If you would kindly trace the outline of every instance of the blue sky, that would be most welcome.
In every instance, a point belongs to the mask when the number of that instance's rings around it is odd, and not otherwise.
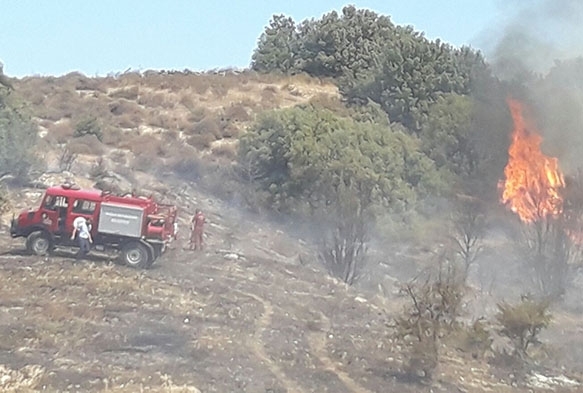
[[[90,76],[121,72],[129,68],[142,71],[150,69],[182,70],[186,68],[197,71],[228,67],[247,68],[258,38],[274,14],[290,15],[296,22],[309,18],[318,18],[333,10],[339,11],[348,4],[373,10],[380,14],[389,15],[394,23],[411,25],[431,39],[439,38],[456,46],[469,45],[479,49],[486,30],[495,28],[501,21],[500,0],[377,0],[361,1],[307,0],[269,1],[265,0],[203,1],[198,0],[188,1],[171,0],[159,1],[114,0],[3,0],[1,4],[0,25],[0,59],[4,64],[4,73],[13,77],[32,75],[62,75],[76,70]]]

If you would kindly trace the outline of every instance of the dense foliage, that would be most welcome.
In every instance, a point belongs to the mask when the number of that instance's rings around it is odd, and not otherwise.
[[[253,168],[252,172],[258,174],[258,183],[262,189],[268,191],[271,203],[280,209],[288,209],[300,201],[314,207],[325,206],[335,199],[341,188],[348,188],[358,195],[360,206],[367,207],[377,203],[397,209],[412,203],[418,197],[435,188],[436,174],[432,163],[419,149],[419,141],[404,133],[376,123],[355,121],[351,118],[338,116],[329,110],[306,106],[268,112],[264,114],[253,128],[241,139],[240,162]]]
[[[30,168],[34,161],[34,155],[33,148],[37,139],[37,129],[32,122],[23,109],[13,97],[10,93],[10,87],[2,85],[0,88],[0,177],[7,175],[11,176],[17,181],[21,181],[27,178]]]
[[[507,111],[504,105],[506,93],[502,84],[495,79],[481,54],[467,47],[455,48],[438,40],[430,41],[410,27],[395,26],[388,17],[347,5],[340,15],[334,10],[318,19],[307,20],[297,24],[291,18],[276,15],[260,38],[252,60],[252,68],[260,72],[307,73],[314,76],[334,78],[345,101],[352,106],[369,107],[372,102],[388,115],[390,127],[418,138],[413,150],[429,159],[427,167],[439,171],[441,178],[449,182],[453,190],[486,189],[494,190],[504,161],[508,142]],[[278,184],[271,174],[269,180],[272,184]],[[482,180],[482,185],[475,185],[477,178]]]
[[[353,6],[346,6],[340,15],[333,11],[316,20],[307,20],[297,25],[293,20],[282,15],[275,16],[260,38],[252,60],[252,68],[261,72],[307,73],[313,76],[335,78],[345,98],[351,102],[364,104],[371,100],[380,104],[392,121],[400,122],[412,131],[419,131],[430,107],[444,94],[453,93],[467,96],[472,90],[473,80],[490,73],[481,54],[467,47],[455,48],[438,40],[431,42],[410,27],[395,26],[387,16],[377,15],[374,11],[357,9]]]

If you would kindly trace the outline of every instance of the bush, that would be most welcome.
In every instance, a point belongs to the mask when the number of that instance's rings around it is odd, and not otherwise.
[[[2,214],[9,210],[10,205],[10,201],[7,195],[6,190],[2,186],[0,183],[0,214]]]
[[[408,378],[415,381],[420,380],[430,380],[434,371],[438,364],[438,350],[436,341],[430,340],[426,340],[422,341],[418,341],[411,344],[408,349],[408,359],[405,365],[404,370]]]
[[[216,138],[222,137],[222,128],[219,120],[214,116],[207,116],[193,126],[190,131],[190,134],[204,135],[208,135],[208,134],[212,135]]]
[[[61,152],[59,156],[59,170],[63,171],[70,172],[73,165],[77,159],[79,155],[75,153],[70,150],[68,146],[65,146],[65,147],[61,149]]]
[[[138,155],[134,157],[130,165],[130,167],[134,170],[145,172],[155,172],[163,167],[162,162],[160,158],[155,156]]]
[[[221,143],[217,145],[212,147],[212,153],[217,156],[227,158],[225,159],[231,160],[235,160],[237,156],[237,145],[232,143]]]
[[[227,121],[232,122],[242,122],[249,121],[251,118],[249,114],[243,105],[239,104],[232,104],[226,108],[223,116]]]
[[[440,256],[439,269],[435,276],[429,274],[423,282],[411,282],[404,286],[403,291],[408,297],[410,301],[403,314],[396,321],[396,330],[397,339],[402,341],[408,351],[408,361],[405,367],[406,374],[412,378],[424,379],[431,378],[431,373],[438,363],[438,343],[441,338],[454,332],[457,327],[456,321],[460,312],[460,306],[463,295],[463,283],[460,279],[460,275],[453,269],[448,266],[444,256]]]
[[[116,90],[108,95],[112,98],[122,98],[128,100],[137,100],[139,95],[139,87],[137,86],[133,86],[131,87],[123,88]]]
[[[8,97],[4,102],[0,92],[0,177],[10,173],[16,181],[25,181],[28,177],[29,171],[36,161],[33,149],[38,139],[38,131],[36,126],[27,118],[18,111],[9,106]]]
[[[94,135],[101,142],[103,138],[103,135],[101,127],[95,117],[90,117],[80,121],[76,124],[75,129],[74,136],[79,137],[89,135]]]
[[[93,135],[87,135],[85,136],[76,138],[68,142],[67,147],[71,153],[78,155],[78,154],[85,155],[100,155],[104,153],[104,147],[102,143]]]
[[[521,356],[527,355],[527,351],[530,345],[534,345],[539,343],[538,336],[541,331],[548,326],[551,320],[551,316],[548,310],[550,302],[546,300],[534,300],[527,297],[522,297],[520,303],[512,305],[504,302],[498,304],[499,312],[496,317],[497,321],[502,325],[501,334],[509,338],[513,344],[515,353]]]
[[[124,138],[125,136],[123,131],[118,128],[109,128],[105,130],[104,129],[103,138],[103,143],[109,146],[118,146]]]
[[[103,157],[98,157],[98,158],[93,164],[91,168],[89,173],[91,178],[96,180],[100,180],[108,175],[107,165]]]
[[[196,181],[200,179],[203,169],[203,164],[200,158],[194,157],[177,157],[175,161],[170,164],[170,168],[175,174],[184,179],[190,181]]]
[[[452,337],[453,345],[457,348],[463,351],[471,354],[473,358],[481,358],[485,352],[491,349],[491,345],[493,341],[490,332],[486,327],[486,324],[482,318],[475,320],[470,326],[463,326],[456,330]]]
[[[67,142],[73,137],[74,133],[73,128],[68,120],[64,121],[61,121],[54,123],[48,127],[48,132],[47,137],[55,141],[60,144],[63,144]]]
[[[210,115],[210,113],[206,108],[202,107],[192,107],[194,108],[189,108],[190,112],[189,116],[188,117],[188,121],[195,123],[197,123],[204,119],[206,117]]]
[[[203,135],[193,135],[187,138],[186,141],[188,144],[192,146],[202,150],[205,149],[210,148],[212,144],[212,142],[216,140],[215,136],[211,134],[207,134]]]
[[[153,157],[158,156],[161,149],[162,141],[153,135],[149,134],[144,134],[142,135],[135,135],[125,140],[119,144],[119,148],[127,149],[133,152],[136,156],[140,156]]]

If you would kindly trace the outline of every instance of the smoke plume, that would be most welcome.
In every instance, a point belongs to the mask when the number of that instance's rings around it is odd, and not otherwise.
[[[501,7],[502,20],[496,24],[495,31],[491,31],[484,43],[488,56],[498,75],[504,79],[520,79],[524,72],[532,72],[538,74],[545,74],[558,61],[583,55],[583,41],[582,37],[583,29],[583,2],[579,0],[507,0]]]
[[[514,86],[520,86],[520,91],[514,92],[532,107],[532,114],[544,136],[543,147],[545,153],[559,158],[560,165],[567,174],[583,167],[583,115],[583,0],[508,0],[500,2],[501,20],[483,38],[484,52],[496,75],[502,80],[508,81]]]

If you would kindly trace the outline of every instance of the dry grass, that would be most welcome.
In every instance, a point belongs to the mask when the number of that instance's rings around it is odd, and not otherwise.
[[[147,134],[141,135],[134,135],[122,141],[118,146],[122,149],[126,149],[131,151],[137,156],[144,156],[153,157],[158,156],[161,150],[161,143],[160,139],[153,135]]]
[[[213,144],[211,150],[214,155],[232,160],[236,159],[237,155],[238,143],[228,143],[224,141],[220,141],[223,143]]]
[[[104,128],[103,133],[102,140],[105,145],[113,147],[118,147],[124,138],[125,140],[125,135],[123,131],[118,128],[114,127],[109,127],[105,129]]]
[[[224,161],[236,158],[233,147],[214,143],[224,139],[236,139],[252,122],[260,111],[299,104],[307,101],[319,93],[337,95],[335,88],[331,84],[301,76],[287,77],[258,74],[250,71],[236,72],[228,69],[203,73],[146,71],[142,73],[133,71],[104,77],[88,77],[79,73],[72,73],[58,78],[50,77],[35,77],[16,80],[16,90],[24,101],[29,102],[37,122],[47,134],[43,140],[47,153],[66,143],[74,154],[93,156],[105,154],[114,147],[135,152],[136,156],[170,158],[182,147],[207,154],[212,159],[219,157]],[[98,118],[103,133],[102,144],[80,139],[72,139],[73,125],[86,118]],[[147,168],[146,158],[137,158],[133,165],[142,168]],[[135,135],[145,130],[157,134],[155,139]],[[324,96],[316,99],[324,101]]]
[[[202,150],[210,148],[212,144],[216,139],[217,138],[213,135],[211,134],[207,134],[199,135],[196,134],[191,136],[187,137],[186,141],[189,145]]]
[[[222,128],[220,122],[218,118],[214,116],[207,116],[192,126],[187,132],[188,134],[193,135],[211,135],[219,139],[222,135]]]
[[[119,88],[121,89],[115,89],[111,91],[108,95],[112,98],[120,98],[132,101],[134,101],[139,98],[140,92],[139,86],[134,85],[134,86]]]
[[[69,140],[67,146],[73,154],[90,155],[100,155],[104,154],[105,150],[104,144],[98,140],[95,135],[86,135]]]
[[[240,103],[236,104],[231,104],[229,107],[225,108],[223,118],[230,122],[245,122],[250,120],[251,118],[246,108]]]
[[[143,109],[134,101],[129,100],[124,98],[120,99],[117,99],[108,104],[109,112],[115,116],[126,114],[133,115],[143,115]]]
[[[49,125],[47,137],[51,140],[55,141],[56,143],[61,144],[68,142],[73,136],[74,132],[74,128],[69,119],[64,119]]]

